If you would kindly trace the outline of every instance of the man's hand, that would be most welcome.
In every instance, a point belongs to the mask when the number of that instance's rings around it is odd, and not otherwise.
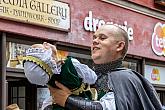
[[[54,88],[49,86],[49,89],[53,99],[54,103],[55,103],[63,107],[65,107],[65,103],[69,95],[71,95],[71,91],[66,87],[60,83],[56,81],[55,82],[55,83],[58,88]]]

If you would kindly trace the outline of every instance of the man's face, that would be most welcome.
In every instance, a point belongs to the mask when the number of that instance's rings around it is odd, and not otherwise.
[[[105,26],[104,26],[102,27],[101,27],[97,30],[93,36],[93,42],[91,48],[91,50],[92,58],[95,64],[102,64],[110,62],[114,60],[116,60],[117,56],[116,57],[117,53],[117,41],[116,41],[114,36],[112,32],[112,30],[111,30]]]

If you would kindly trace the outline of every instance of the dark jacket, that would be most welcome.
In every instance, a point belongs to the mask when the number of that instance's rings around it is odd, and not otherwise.
[[[114,93],[115,97],[116,109],[119,110],[162,110],[162,106],[160,102],[156,92],[154,88],[151,84],[151,83],[146,80],[143,76],[136,72],[129,69],[121,68],[117,68],[106,73],[104,73],[108,75],[109,87],[109,91],[111,88]],[[70,110],[103,110],[102,105],[97,102],[92,101],[83,99],[82,97],[74,96],[70,95],[72,96],[69,96],[66,102],[65,107],[69,109]]]
[[[108,74],[110,87],[112,87],[113,90],[115,95],[116,109],[119,110],[162,110],[162,106],[158,98],[158,96],[154,88],[143,76],[136,72],[129,69],[121,68],[111,71],[112,72]]]

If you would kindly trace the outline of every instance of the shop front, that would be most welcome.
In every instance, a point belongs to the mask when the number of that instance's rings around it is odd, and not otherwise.
[[[0,36],[1,48],[0,52],[1,56],[0,64],[2,65],[0,69],[1,71],[1,88],[0,95],[2,99],[0,109],[5,107],[5,106],[16,102],[22,110],[39,110],[45,98],[50,95],[50,94],[46,86],[39,86],[29,83],[24,74],[23,70],[22,59],[25,54],[25,50],[33,44],[38,43],[49,42],[56,45],[61,58],[65,58],[67,56],[75,57],[92,68],[93,64],[90,55],[90,46],[92,42],[92,34],[102,25],[106,23],[118,25],[128,33],[129,41],[129,47],[128,54],[123,62],[124,66],[135,70],[139,72],[153,84],[159,94],[162,104],[165,104],[165,85],[164,81],[165,55],[164,46],[165,48],[165,22],[163,19],[154,17],[144,13],[141,13],[135,10],[112,3],[96,0],[77,1],[75,0],[64,0],[60,1],[48,0],[44,1],[40,0],[19,0],[19,2],[12,2],[10,0],[0,1]]]

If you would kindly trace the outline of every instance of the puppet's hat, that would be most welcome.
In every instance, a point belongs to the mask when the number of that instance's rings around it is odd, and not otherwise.
[[[52,55],[52,50],[50,49],[46,50],[41,48],[29,48],[26,52],[26,57],[23,58],[23,63],[25,75],[30,82],[34,84],[41,85],[46,85],[48,81],[53,74],[59,74],[60,72],[60,67],[57,67],[57,65],[55,61],[53,60]]]

